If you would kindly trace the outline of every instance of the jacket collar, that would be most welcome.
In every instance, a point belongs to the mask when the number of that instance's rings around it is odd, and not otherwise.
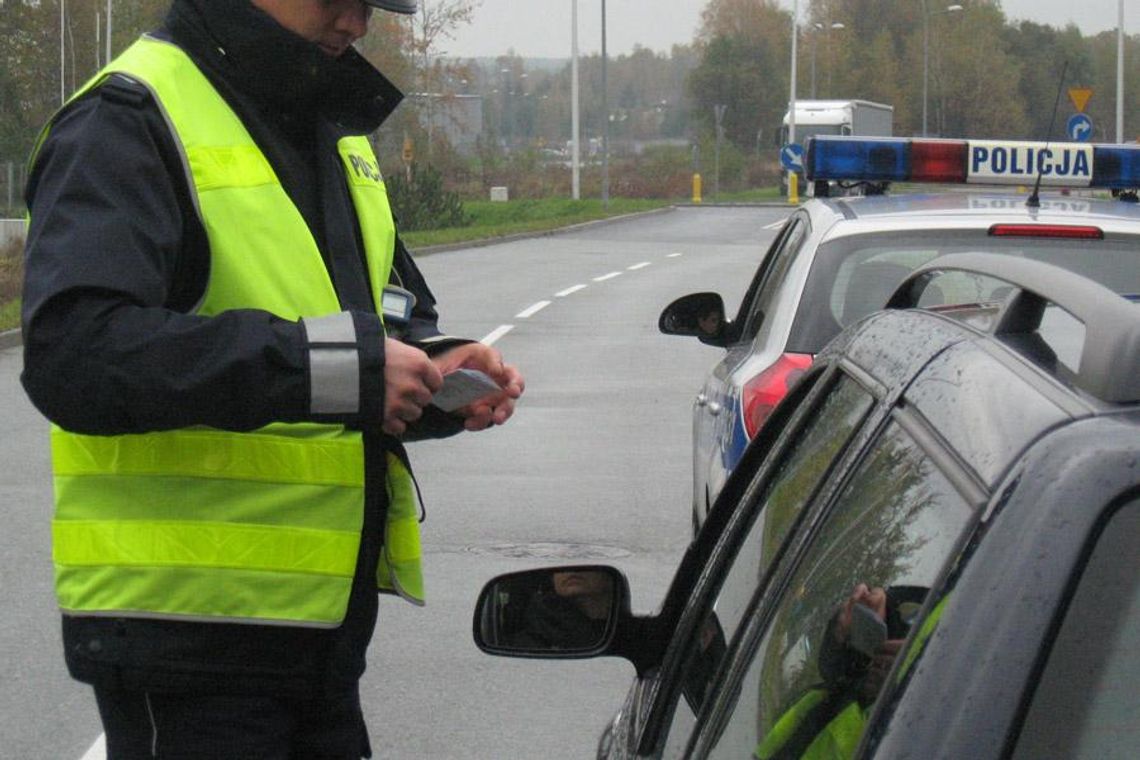
[[[166,26],[174,40],[190,54],[208,73],[221,78],[231,87],[267,109],[287,114],[311,117],[318,114],[359,133],[371,133],[387,118],[403,98],[402,93],[372,65],[352,48],[335,60],[322,52],[319,47],[286,29],[247,0],[174,0],[166,20]]]

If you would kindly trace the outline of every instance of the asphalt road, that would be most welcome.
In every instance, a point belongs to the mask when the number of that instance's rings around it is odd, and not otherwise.
[[[630,578],[635,612],[652,612],[659,603],[688,539],[690,506],[690,407],[705,372],[718,358],[718,349],[657,333],[660,309],[674,297],[699,290],[718,290],[734,310],[783,212],[782,208],[682,208],[545,237],[424,256],[420,263],[441,304],[442,326],[454,334],[490,340],[526,374],[528,391],[509,425],[492,431],[411,446],[428,516],[424,529],[428,605],[422,610],[386,597],[362,689],[376,757],[398,759],[592,758],[597,736],[624,698],[634,670],[623,660],[548,662],[488,657],[471,642],[471,611],[481,585],[497,573],[547,564],[605,562],[621,568]],[[67,677],[59,650],[58,616],[52,599],[49,529],[51,502],[46,422],[30,407],[19,386],[20,349],[0,349],[0,404],[7,424],[0,451],[6,466],[0,494],[5,523],[0,545],[0,758],[101,758],[100,729],[90,691]]]

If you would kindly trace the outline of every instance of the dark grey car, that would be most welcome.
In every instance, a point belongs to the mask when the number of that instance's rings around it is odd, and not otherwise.
[[[984,254],[946,256],[909,277],[887,308],[855,324],[828,345],[749,447],[684,558],[659,612],[648,617],[631,615],[626,578],[606,565],[543,569],[494,578],[483,591],[474,620],[475,643],[491,654],[549,658],[622,656],[638,671],[624,706],[600,739],[598,757],[784,758],[789,757],[1133,757],[1140,754],[1140,551],[1140,313],[1132,302],[1091,281],[1047,264]],[[914,310],[922,291],[973,279],[1001,299]]]

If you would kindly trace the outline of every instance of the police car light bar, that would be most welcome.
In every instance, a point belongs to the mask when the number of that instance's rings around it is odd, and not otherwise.
[[[1124,190],[1140,188],[1140,145],[1100,145],[1049,142],[872,138],[820,136],[808,139],[803,170],[808,181],[831,180],[842,181],[968,183],[1014,185],[1033,185],[1039,176],[1043,187],[1090,187]]]

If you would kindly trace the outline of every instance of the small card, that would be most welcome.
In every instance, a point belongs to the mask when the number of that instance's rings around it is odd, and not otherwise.
[[[500,392],[502,388],[487,374],[478,370],[462,368],[444,375],[444,385],[433,397],[432,404],[446,412],[451,412],[489,395]]]

